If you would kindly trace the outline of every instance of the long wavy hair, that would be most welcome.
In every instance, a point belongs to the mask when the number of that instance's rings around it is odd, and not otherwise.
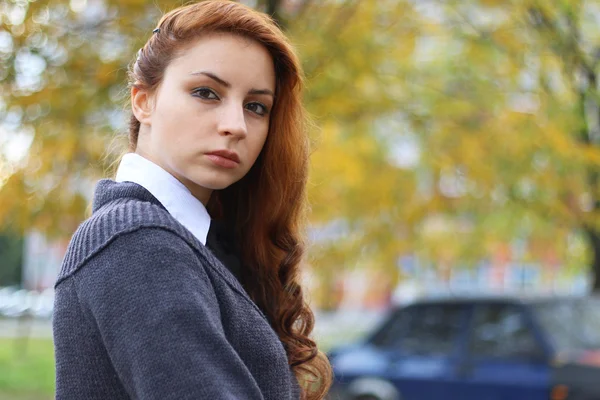
[[[331,367],[325,355],[319,351],[316,344],[310,337],[314,324],[314,315],[304,299],[299,270],[305,249],[303,230],[305,223],[306,200],[305,189],[307,180],[310,145],[306,129],[306,119],[301,97],[303,84],[300,63],[291,45],[283,33],[268,16],[241,4],[224,0],[211,0],[197,3],[178,8],[164,15],[158,24],[159,32],[153,35],[139,52],[129,71],[130,85],[149,91],[155,90],[163,79],[165,69],[186,45],[204,35],[215,32],[226,32],[254,40],[264,46],[272,56],[276,75],[276,90],[267,139],[257,160],[246,176],[226,189],[214,191],[207,206],[212,218],[224,220],[235,226],[235,234],[244,267],[242,282],[249,294],[266,315],[286,350],[289,362],[303,390],[303,399],[323,399],[332,381]],[[129,143],[130,151],[136,151],[140,122],[132,115],[130,121]]]

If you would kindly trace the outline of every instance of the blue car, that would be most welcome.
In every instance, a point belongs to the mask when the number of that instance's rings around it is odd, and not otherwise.
[[[335,349],[328,354],[336,376],[328,399],[335,400],[600,400],[600,300],[592,297],[532,299],[525,300],[514,297],[492,298],[472,297],[460,299],[453,298],[419,301],[404,307],[393,309],[380,327],[359,343]]]

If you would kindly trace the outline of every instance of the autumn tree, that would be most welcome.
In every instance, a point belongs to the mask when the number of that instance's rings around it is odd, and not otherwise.
[[[422,10],[434,28],[429,35],[436,56],[419,62],[424,73],[414,75],[409,85],[419,113],[405,113],[427,152],[422,161],[436,177],[439,188],[445,176],[452,184],[443,197],[442,211],[466,218],[468,226],[465,244],[483,247],[500,239],[521,236],[554,249],[565,259],[572,257],[567,245],[576,236],[581,236],[587,244],[587,260],[595,276],[593,290],[600,290],[600,188],[597,181],[600,168],[600,116],[598,79],[600,55],[600,30],[595,22],[600,14],[598,3],[590,1],[480,1],[427,2]]]
[[[598,175],[600,171],[600,113],[597,75],[600,57],[600,30],[595,22],[600,13],[597,3],[590,1],[564,1],[560,2],[475,0],[471,1],[379,2],[375,5],[360,3],[334,34],[304,21],[290,27],[302,43],[319,44],[305,38],[315,31],[333,43],[336,51],[322,47],[322,55],[308,57],[309,106],[322,125],[321,142],[313,158],[313,222],[333,221],[330,246],[316,246],[327,260],[323,265],[349,265],[363,259],[368,267],[385,268],[394,274],[397,258],[404,252],[415,252],[439,265],[446,263],[459,267],[486,258],[497,247],[516,239],[524,240],[534,260],[550,250],[568,264],[581,255],[577,243],[582,240],[587,250],[582,259],[594,272],[593,290],[600,289],[600,249],[598,239],[600,228]],[[352,68],[357,59],[365,62],[355,74]],[[309,47],[304,54],[316,54]]]
[[[311,133],[315,143],[309,191],[314,236],[313,257],[319,273],[330,277],[343,266],[357,265],[385,269],[396,281],[396,261],[401,254],[414,251],[440,263],[481,259],[499,243],[521,236],[557,249],[564,258],[570,257],[569,238],[580,235],[586,240],[591,268],[600,276],[599,207],[598,169],[600,162],[598,71],[600,30],[594,20],[600,13],[594,1],[392,0],[300,1],[266,0],[246,2],[271,14],[286,29],[301,55],[306,73],[306,104],[316,124]],[[172,1],[104,0],[10,0],[0,5],[0,134],[34,138],[26,158],[16,164],[0,154],[0,222],[68,236],[84,216],[92,183],[105,173],[124,148],[122,139],[125,131],[127,92],[124,86],[126,67],[151,32],[160,13],[180,4]]]

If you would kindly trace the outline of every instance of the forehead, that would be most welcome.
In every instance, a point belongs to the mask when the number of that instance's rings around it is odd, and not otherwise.
[[[165,72],[165,80],[169,75],[173,78],[187,78],[200,71],[210,72],[234,85],[249,85],[255,88],[275,90],[275,71],[272,57],[266,47],[252,39],[229,33],[211,33],[200,37],[183,47],[176,58],[170,63]]]

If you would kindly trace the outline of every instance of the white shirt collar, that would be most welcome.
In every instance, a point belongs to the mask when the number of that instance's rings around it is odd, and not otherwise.
[[[118,168],[115,180],[119,182],[129,181],[139,184],[151,193],[167,210],[173,217],[190,231],[202,244],[206,244],[206,240],[210,224],[210,217],[204,205],[177,179],[159,166],[136,153],[129,153],[124,155]]]

